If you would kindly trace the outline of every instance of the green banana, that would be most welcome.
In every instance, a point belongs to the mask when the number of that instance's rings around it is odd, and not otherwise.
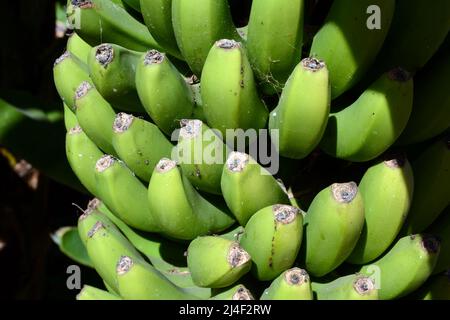
[[[136,68],[136,88],[140,99],[145,109],[157,126],[167,135],[172,135],[173,131],[178,128],[179,120],[190,117],[194,109],[194,104],[193,95],[188,84],[184,78],[178,71],[165,54],[154,50],[150,50],[141,57]]]
[[[224,198],[228,206],[240,225],[245,226],[251,216],[259,210],[274,204],[289,204],[289,199],[277,180],[265,169],[247,154],[238,152],[231,152],[223,169],[221,181],[221,187]]]
[[[61,252],[74,261],[84,266],[93,268],[92,263],[88,255],[84,244],[79,235],[77,227],[61,227],[55,232],[50,235],[53,241],[59,248]]]
[[[409,71],[413,72],[423,67],[438,49],[443,42],[450,29],[450,2],[446,0],[435,0],[431,6],[428,0],[397,0],[395,13],[391,28],[382,50],[378,57],[379,64],[375,66],[377,70],[387,70],[392,67],[401,66]]]
[[[250,271],[252,263],[250,255],[235,242],[218,236],[203,236],[195,239],[189,244],[187,258],[188,266],[195,284],[201,287],[218,288],[228,287],[233,284],[245,274]]]
[[[89,285],[84,285],[80,292],[79,293],[76,297],[77,300],[122,300],[121,298],[108,292]]]
[[[251,292],[243,285],[239,284],[223,292],[216,295],[209,300],[255,300]]]
[[[344,276],[328,283],[317,283],[313,282],[312,285],[313,290],[318,300],[379,300],[379,291],[376,287],[374,282],[370,277],[366,277],[356,274]]]
[[[111,106],[89,82],[83,81],[76,90],[75,97],[75,111],[79,124],[89,138],[103,151],[114,155],[116,154],[112,145],[112,138],[113,132],[112,127],[116,114]]]
[[[122,255],[117,263],[117,280],[119,293],[125,300],[198,300],[198,298],[186,292],[172,283],[151,266],[143,260],[123,255]]]
[[[369,265],[363,266],[360,271],[361,274],[371,277],[375,280],[375,284],[379,289],[379,299],[386,300],[400,298],[414,291],[422,285],[431,274],[438,258],[440,245],[438,240],[433,236],[418,234],[407,236],[400,239],[383,257]]]
[[[245,226],[245,231],[240,240],[240,244],[251,256],[253,262],[252,273],[260,280],[271,280],[277,277],[284,271],[292,267],[299,251],[302,240],[303,228],[303,217],[301,211],[297,208],[291,206],[278,204],[272,206],[266,207],[260,210],[253,215]]]
[[[450,271],[445,274],[441,274],[433,277],[428,280],[418,291],[413,297],[417,300],[450,300]]]
[[[179,130],[178,143],[175,150],[174,160],[179,163],[184,175],[189,179],[193,186],[203,191],[214,194],[221,194],[221,178],[224,165],[230,150],[226,144],[224,144],[219,133],[215,130],[209,128],[206,124],[199,120],[190,120],[184,119],[180,121],[181,129]]]
[[[365,74],[371,66],[381,48],[390,28],[391,22],[393,18],[395,9],[395,0],[360,0],[356,2],[349,0],[337,0],[333,2],[324,24],[314,37],[310,52],[310,55],[318,58],[326,62],[330,73],[331,91],[331,95],[332,99],[336,98],[356,84]],[[380,10],[379,14],[380,24],[374,29],[368,25],[368,10],[373,6],[377,6]]]
[[[162,49],[149,32],[145,25],[142,24],[134,18],[122,7],[109,0],[69,0],[67,6],[67,16],[70,26],[90,45],[95,46],[101,43],[114,43],[129,49],[139,51],[145,51],[151,48],[156,49]]]
[[[209,125],[222,133],[223,137],[227,136],[226,129],[260,129],[265,127],[268,117],[268,109],[258,95],[253,73],[249,62],[241,43],[231,40],[223,39],[217,41],[211,49],[205,62],[201,78],[201,91],[204,113]]]
[[[152,211],[147,201],[147,191],[145,187],[128,167],[127,167],[120,161],[109,155],[104,155],[96,162],[94,175],[97,183],[96,187],[97,195],[114,214],[130,226],[143,231],[156,232],[161,230]]]
[[[75,32],[74,32],[69,35],[69,36],[66,47],[67,51],[68,51],[75,56],[86,65],[88,62],[88,57],[92,47],[87,43]]]
[[[241,39],[233,23],[227,0],[196,0],[195,2],[182,0],[172,0],[172,21],[175,37],[180,51],[188,64],[195,75],[200,76],[205,62],[211,47],[217,40],[226,38],[231,39]]]
[[[434,137],[440,134],[450,127],[450,92],[447,85],[450,81],[450,60],[448,57],[450,50],[447,50],[447,54],[443,54],[439,59],[434,60],[432,64],[423,69],[424,70],[415,77],[414,99],[412,112],[407,125],[398,140],[396,144],[405,145],[421,142]]]
[[[432,144],[420,154],[418,158],[412,163],[412,166],[415,177],[415,188],[410,210],[402,232],[403,235],[418,233],[424,230],[433,223],[439,215],[450,203],[450,134],[447,138],[440,139]]]
[[[355,182],[347,183],[335,183],[319,192],[313,200],[308,210],[305,218],[306,246],[305,260],[306,268],[310,274],[319,277],[327,274],[332,271],[348,258],[357,243],[364,225],[364,209],[363,198]]]
[[[262,293],[260,300],[313,300],[313,293],[311,288],[311,284],[308,273],[305,270],[297,268],[293,268],[286,271],[276,278],[266,290]]]
[[[137,12],[141,12],[141,8],[140,1],[138,0],[122,0],[125,4],[132,8]]]
[[[154,168],[161,158],[166,157],[170,157],[173,146],[159,129],[153,124],[144,120],[125,113],[118,113],[113,125],[113,133],[112,142],[113,146],[121,160],[125,162],[130,169],[140,178],[145,181],[149,181]]]
[[[90,52],[88,58],[88,65],[91,78],[96,88],[103,97],[115,108],[120,110],[136,112],[145,112],[142,106],[136,90],[135,78],[136,68],[142,52],[132,51],[120,46],[113,44],[107,44],[105,43],[93,48]]]
[[[413,194],[414,182],[413,173],[408,160],[402,155],[397,157],[383,161],[369,168],[363,176],[359,186],[359,189],[363,199],[365,214],[365,224],[361,236],[352,253],[347,260],[349,263],[364,264],[373,260],[380,256],[391,244],[395,239],[400,231],[408,213]]]
[[[325,63],[314,58],[305,58],[297,65],[287,81],[280,98],[278,105],[271,113],[269,117],[269,127],[271,134],[275,129],[279,138],[273,140],[276,145],[278,151],[282,156],[297,159],[303,158],[310,154],[318,145],[325,131],[329,115],[331,102],[330,93],[329,73]]]
[[[93,84],[89,76],[87,65],[86,65],[73,54],[67,51],[56,60],[53,69],[53,75],[54,81],[58,94],[66,105],[73,110],[75,109],[75,93],[81,82],[87,82]]]
[[[79,125],[76,116],[72,110],[66,105],[68,104],[63,103],[64,113],[64,122],[66,130],[67,131],[71,130],[70,129],[75,127]]]
[[[140,7],[144,21],[152,35],[164,49],[171,54],[173,53],[176,56],[182,56],[178,48],[172,23],[172,0],[140,0]]]
[[[173,238],[185,240],[190,240],[194,239],[198,236],[221,231],[229,227],[234,223],[234,219],[221,209],[198,193],[178,168],[176,162],[168,159],[162,159],[155,168],[150,181],[148,189],[148,200],[151,211],[162,230],[162,233]]]
[[[299,63],[301,56],[303,41],[304,5],[305,0],[254,0],[251,7],[251,11],[249,19],[246,45],[248,52],[249,59],[257,77],[263,84],[264,91],[270,93],[274,91],[281,91],[282,87],[295,66]]]
[[[427,233],[435,235],[439,238],[441,245],[441,251],[438,258],[436,265],[433,271],[433,274],[441,273],[445,271],[450,269],[450,205],[444,212],[440,214],[439,218],[427,229]]]
[[[70,166],[81,183],[90,193],[95,194],[97,193],[97,183],[94,176],[96,161],[104,154],[98,148],[83,131],[80,126],[76,126],[70,129],[69,129],[66,135],[66,156]]]
[[[406,125],[412,109],[413,93],[413,80],[407,72],[401,69],[393,69],[383,75],[368,88],[353,104],[341,111],[331,114],[328,123],[324,136],[320,145],[324,152],[335,157],[356,162],[362,162],[372,160],[388,149],[397,139]]]

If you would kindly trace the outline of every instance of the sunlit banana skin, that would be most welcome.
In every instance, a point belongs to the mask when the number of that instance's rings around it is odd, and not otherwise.
[[[108,0],[68,0],[67,13],[68,21],[72,28],[90,45],[95,46],[105,42],[108,43],[114,43],[132,50],[141,51],[145,51],[151,48],[158,49],[162,49],[151,35],[146,26],[142,24],[134,18],[122,7]]]
[[[278,151],[282,156],[290,158],[299,159],[303,158],[310,154],[318,145],[325,131],[330,111],[330,86],[328,70],[325,63],[314,58],[305,58],[297,65],[287,81],[282,92],[278,105],[271,113],[269,117],[269,127],[270,131],[277,130],[279,138],[274,140]]]
[[[289,204],[289,200],[287,195],[280,185],[270,173],[261,166],[252,158],[245,153],[231,152],[223,169],[221,181],[221,188],[223,196],[229,208],[241,226],[245,226],[252,215],[261,209],[274,204]]]
[[[155,167],[161,158],[167,157],[171,156],[173,146],[159,129],[153,124],[144,120],[125,113],[118,113],[113,125],[113,133],[112,142],[113,146],[121,160],[125,162],[130,169],[141,179],[148,182]]]
[[[152,35],[165,50],[170,53],[175,53],[176,56],[182,56],[178,48],[172,23],[172,0],[140,0],[140,6],[142,15],[145,23]]]
[[[64,103],[63,102],[64,114],[64,122],[66,130],[68,131],[73,128],[79,125],[76,116],[72,110]]]
[[[412,166],[415,178],[415,186],[414,195],[408,217],[402,230],[402,234],[407,235],[421,232],[433,223],[439,215],[450,203],[450,135],[442,139],[440,139],[429,146],[422,152],[416,160],[412,162]]]
[[[168,159],[162,159],[155,168],[148,187],[148,202],[152,213],[161,229],[163,234],[173,238],[185,240],[192,240],[199,236],[220,232],[231,226],[235,220],[218,206],[209,201],[197,192],[185,176],[177,166],[176,162]]]
[[[263,293],[260,298],[260,300],[313,300],[313,293],[311,287],[311,282],[308,274],[305,270],[297,268],[293,268],[286,271],[276,278],[271,284]]]
[[[313,290],[317,297],[317,300],[379,300],[379,292],[375,286],[374,282],[371,278],[356,274],[344,276],[328,283],[317,283],[313,282],[312,285]]]
[[[375,60],[377,54],[380,50],[387,35],[392,21],[395,9],[395,0],[365,0],[354,2],[350,0],[338,0],[333,2],[327,17],[325,23],[314,37],[310,52],[310,55],[318,58],[324,60],[327,64],[330,73],[331,89],[331,95],[333,99],[339,96],[357,83],[364,75]],[[368,8],[373,5],[380,7],[380,29],[372,29],[367,26],[367,21],[370,17],[367,13]]]
[[[76,56],[79,60],[86,64],[88,63],[88,57],[92,47],[87,43],[75,32],[73,32],[69,37],[67,41],[66,49],[72,54]]]
[[[76,297],[77,300],[92,300],[96,301],[101,300],[122,300],[121,298],[106,291],[88,285],[84,285],[82,289],[78,295]]]
[[[95,168],[95,178],[97,182],[97,192],[96,196],[102,200],[112,212],[130,226],[142,231],[157,232],[161,230],[153,214],[147,201],[147,190],[145,187],[128,167],[121,161],[109,155],[106,155],[97,160]]]
[[[216,295],[209,300],[255,300],[255,299],[250,291],[243,285],[239,284],[221,293]]]
[[[268,117],[268,109],[258,95],[252,69],[241,43],[231,40],[223,39],[216,42],[209,52],[203,70],[201,78],[201,91],[204,113],[209,125],[213,128],[219,130],[225,139],[227,129],[260,129],[265,127]]]
[[[364,225],[364,205],[362,196],[357,186],[353,181],[348,183],[335,183],[319,192],[313,200],[307,212],[305,219],[306,245],[305,263],[307,271],[314,276],[321,277],[332,271],[348,258],[359,239]]]
[[[202,69],[212,45],[218,40],[226,38],[236,40],[240,38],[234,26],[230,12],[227,0],[198,0],[194,2],[182,0],[172,0],[172,18],[173,28],[177,43],[180,51],[193,72],[199,77],[202,73]]]
[[[294,68],[300,62],[303,38],[304,8],[304,0],[254,0],[252,3],[251,12],[249,20],[246,45],[250,61],[258,79],[265,86],[265,91],[269,93],[281,90],[285,82]]]
[[[299,251],[302,240],[303,230],[303,217],[301,211],[297,208],[290,206],[277,204],[260,210],[252,216],[246,225],[244,233],[241,238],[240,243],[243,248],[250,254],[253,262],[252,273],[260,280],[272,280],[278,276],[284,271],[292,267]]]
[[[433,274],[438,274],[450,269],[450,205],[445,211],[441,213],[438,219],[428,228],[426,232],[433,235],[437,236],[440,241],[441,246],[441,250],[433,272]]]
[[[180,121],[181,128],[179,132],[178,141],[176,148],[176,156],[175,160],[179,163],[184,175],[188,178],[192,185],[200,190],[210,193],[219,195],[222,193],[221,188],[221,180],[224,164],[230,151],[229,147],[224,143],[216,130],[213,130],[200,120],[192,120],[184,119]]]
[[[433,270],[439,255],[440,247],[439,242],[436,237],[427,235],[417,234],[401,238],[381,259],[361,268],[360,273],[374,279],[376,285],[379,289],[379,298],[382,300],[388,300],[402,297],[414,291],[422,285],[431,274]]]
[[[95,47],[90,51],[88,59],[88,64],[90,76],[96,88],[103,97],[115,108],[120,110],[145,113],[136,90],[135,78],[136,68],[142,52],[132,51],[117,45],[105,43]]]
[[[53,70],[53,76],[55,85],[58,93],[63,101],[70,109],[74,110],[75,104],[75,93],[80,84],[84,81],[93,84],[89,76],[88,67],[78,58],[73,54],[67,51],[59,57],[55,62]]]
[[[90,139],[102,150],[107,153],[114,154],[116,153],[112,145],[112,127],[116,114],[111,106],[89,82],[84,81],[77,87],[75,94],[75,111],[79,125]]]
[[[170,136],[178,126],[180,120],[191,117],[194,107],[194,102],[192,93],[184,78],[170,61],[166,55],[155,50],[151,50],[143,54],[137,65],[136,74],[136,86],[139,97],[145,109],[155,123],[165,134]]]
[[[382,161],[368,169],[362,178],[359,188],[364,203],[365,217],[365,223],[361,236],[352,253],[347,261],[352,263],[363,264],[372,261],[381,255],[391,244],[399,233],[408,213],[413,196],[414,184],[413,172],[408,160],[402,154],[394,158]]]
[[[385,73],[376,81],[352,104],[341,111],[330,114],[326,130],[320,145],[322,150],[328,154],[338,158],[358,162],[364,162],[374,159],[388,149],[397,139],[406,125],[412,109],[413,95],[413,80],[407,72],[398,68]]]
[[[240,247],[238,243],[218,236],[205,236],[197,238],[190,243],[187,256],[188,266],[195,284],[202,287],[219,288],[230,286],[239,280],[245,273],[249,272],[252,264],[250,255],[245,250]]]

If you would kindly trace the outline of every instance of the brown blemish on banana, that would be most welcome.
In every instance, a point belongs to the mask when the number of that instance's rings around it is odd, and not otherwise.
[[[299,268],[294,268],[287,270],[284,275],[284,278],[287,284],[290,285],[300,286],[301,285],[309,282],[309,275],[306,270]]]
[[[118,275],[123,275],[125,274],[131,269],[134,264],[134,263],[131,257],[125,256],[121,256],[116,266],[116,271]]]
[[[248,289],[241,285],[237,290],[235,294],[232,296],[232,300],[254,300],[254,298]]]
[[[403,168],[405,164],[406,160],[406,158],[405,154],[400,154],[384,161],[384,164],[388,167],[394,169]]]
[[[105,229],[105,225],[100,221],[97,221],[94,225],[88,232],[88,235],[87,233],[88,238],[92,238],[99,230],[104,229]]]
[[[113,131],[116,133],[122,133],[128,130],[132,124],[135,116],[121,112],[117,114],[113,124]]]
[[[431,235],[424,235],[421,242],[422,246],[427,252],[432,254],[436,254],[439,252],[440,248],[440,243],[439,239],[435,236]]]
[[[394,81],[401,82],[406,82],[410,80],[412,76],[412,74],[404,69],[399,67],[393,69],[388,72],[388,78]]]
[[[55,60],[54,65],[55,66],[59,64],[65,60],[67,58],[71,57],[71,55],[69,51],[65,51],[62,55]]]
[[[180,121],[181,130],[180,128],[180,137],[184,138],[185,139],[191,139],[197,137],[201,132],[201,130],[203,123],[201,120],[195,120],[197,119],[192,120],[184,119]]]
[[[74,127],[69,130],[68,133],[70,135],[74,135],[79,134],[83,132],[82,128],[78,125]]]
[[[112,166],[117,160],[117,159],[110,155],[103,155],[96,163],[96,167],[95,165],[96,171],[100,173],[103,172]]]
[[[233,243],[230,247],[227,256],[227,260],[230,266],[233,268],[239,267],[248,262],[251,258],[249,254],[241,247],[240,247],[238,243]]]
[[[356,183],[354,182],[349,182],[347,183],[336,183],[331,186],[331,189],[333,197],[337,202],[342,203],[350,203],[356,196],[358,192],[358,188]]]
[[[354,282],[353,287],[358,294],[361,295],[367,295],[371,293],[375,288],[375,285],[372,279],[368,277],[358,277]]]
[[[145,66],[149,65],[158,64],[162,63],[165,59],[165,55],[162,53],[156,50],[152,49],[147,52],[144,58],[144,64]]]
[[[92,85],[88,82],[87,81],[83,81],[78,87],[76,90],[75,95],[75,100],[81,99],[83,97],[92,89]]]
[[[87,207],[88,207],[88,210],[94,210],[98,209],[98,208],[101,204],[101,200],[97,198],[92,198],[94,199],[90,200]]]
[[[273,212],[275,217],[275,221],[284,224],[289,224],[294,221],[300,211],[298,208],[291,206],[287,205],[283,205],[277,204],[272,207]]]
[[[234,48],[238,48],[242,45],[238,42],[237,42],[234,40],[225,39],[221,39],[221,40],[216,41],[215,46],[216,44],[216,47],[227,50],[236,49]]]
[[[249,162],[249,155],[239,152],[231,152],[226,162],[226,165],[229,171],[234,172],[242,172]]]
[[[114,51],[113,47],[109,44],[102,44],[97,47],[95,56],[96,60],[102,67],[107,68],[109,64],[113,61],[114,57]]]
[[[93,8],[94,6],[94,5],[91,0],[72,0],[71,2],[73,6],[77,7],[81,9]]]
[[[316,72],[324,68],[326,65],[324,61],[317,59],[313,57],[309,57],[302,60],[301,62],[304,69],[314,72]]]
[[[166,173],[170,171],[176,167],[177,166],[176,162],[172,160],[167,158],[164,158],[160,160],[156,166],[156,168],[157,172],[162,173]]]

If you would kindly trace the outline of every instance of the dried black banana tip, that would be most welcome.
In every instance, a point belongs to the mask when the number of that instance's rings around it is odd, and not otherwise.
[[[240,47],[240,43],[235,41],[236,40],[223,39],[222,40],[218,40],[216,43],[216,46],[220,48],[230,50],[228,49],[232,49],[239,48]]]
[[[99,63],[105,68],[113,61],[114,57],[114,51],[113,47],[109,44],[103,44],[97,47],[95,57],[97,62]]]
[[[254,298],[248,289],[247,290],[244,286],[240,286],[237,290],[235,294],[232,296],[232,300],[254,300]]]
[[[117,160],[117,159],[110,155],[104,155],[96,162],[96,166],[95,167],[97,172],[101,172],[100,173],[106,170],[112,166]]]
[[[203,123],[201,120],[190,120],[184,119],[180,121],[181,130],[180,131],[180,136],[185,139],[189,139],[197,137],[201,132],[201,130]]]
[[[392,80],[400,82],[406,82],[410,80],[412,76],[412,74],[404,69],[399,67],[398,67],[389,71],[388,74],[389,78]]]
[[[159,64],[163,62],[165,58],[165,55],[162,53],[156,50],[152,49],[153,50],[148,51],[145,56],[144,59],[144,65],[146,65]]]
[[[242,172],[248,163],[249,161],[249,157],[247,154],[239,152],[232,152],[228,158],[226,164],[228,169],[232,172]]]
[[[286,205],[274,205],[273,207],[273,211],[275,218],[276,221],[283,224],[288,224],[294,221],[296,217],[300,211],[298,208],[292,206]]]
[[[293,268],[287,271],[286,270],[284,277],[285,277],[285,281],[290,285],[295,285],[299,286],[305,283],[309,282],[309,276],[306,270],[298,268]]]
[[[231,267],[234,268],[238,267],[248,262],[251,258],[249,254],[241,247],[236,243],[231,246],[229,251],[227,257],[228,262]]]
[[[161,173],[165,173],[170,171],[177,166],[176,162],[172,160],[167,158],[162,158],[158,163],[156,167],[157,172]]]
[[[308,57],[310,58],[306,58],[301,61],[302,63],[303,68],[315,72],[320,70],[324,68],[326,65],[324,61],[317,59],[313,57]]]
[[[132,259],[133,258],[131,258],[127,256],[121,256],[121,257],[118,262],[116,267],[116,271],[118,275],[122,275],[127,273],[132,267],[134,263]]]
[[[440,248],[440,241],[436,236],[430,235],[424,235],[422,241],[422,245],[425,250],[429,253],[435,254],[439,252]]]
[[[87,81],[83,81],[76,90],[75,95],[75,100],[81,99],[82,98],[87,95],[88,92],[92,89],[92,85],[88,82]]]
[[[70,57],[71,55],[69,51],[65,51],[62,55],[55,60],[54,65],[55,66],[59,64],[65,60],[66,59]]]
[[[336,183],[331,186],[332,193],[335,200],[341,203],[349,203],[356,197],[358,190],[357,184],[354,182],[349,182],[347,183]]]
[[[397,168],[403,168],[406,162],[406,156],[404,153],[400,153],[391,157],[389,157],[389,159],[384,160],[384,164],[389,167],[394,169]]]
[[[360,277],[355,280],[353,286],[357,293],[361,295],[365,295],[369,294],[375,289],[375,285],[372,279],[368,277]]]
[[[134,119],[134,116],[132,115],[121,112],[122,113],[118,113],[114,121],[113,126],[113,131],[116,133],[122,133],[128,130],[132,124]]]

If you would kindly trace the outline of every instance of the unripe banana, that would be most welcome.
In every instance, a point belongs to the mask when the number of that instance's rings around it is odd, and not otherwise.
[[[317,300],[379,300],[379,292],[376,287],[374,282],[371,278],[356,274],[345,276],[339,278],[331,282],[322,284],[313,282],[312,287],[317,298]]]
[[[411,144],[421,142],[436,136],[440,134],[450,127],[450,90],[448,90],[448,83],[450,83],[450,60],[449,58],[450,50],[447,50],[447,54],[442,55],[440,59],[435,60],[432,65],[428,66],[415,78],[414,101],[411,115],[405,128],[397,143],[403,145]]]
[[[439,253],[439,241],[433,236],[418,234],[401,238],[383,257],[369,265],[364,266],[360,271],[361,274],[371,277],[375,280],[375,284],[379,289],[379,299],[386,300],[400,298],[414,291],[422,285],[431,274],[436,263]]]
[[[363,199],[358,189],[357,185],[353,182],[347,183],[335,183],[319,192],[313,200],[308,210],[305,219],[306,231],[306,269],[311,274],[318,277],[325,275],[332,271],[348,258],[359,239],[364,223],[364,208]]]
[[[150,50],[142,56],[137,65],[136,74],[136,88],[140,99],[145,109],[155,123],[165,134],[170,135],[178,128],[178,123],[182,119],[191,117],[194,107],[194,102],[192,93],[184,78],[170,61],[166,55],[155,50]]]
[[[249,62],[241,43],[231,40],[223,39],[216,42],[209,52],[203,70],[201,78],[201,91],[204,113],[209,125],[213,128],[218,129],[226,138],[226,129],[260,129],[265,127],[268,117],[268,109],[258,95],[253,73]]]
[[[72,54],[85,64],[89,63],[88,62],[88,57],[92,47],[87,43],[75,32],[73,32],[69,37],[67,41],[66,49]]]
[[[96,161],[104,154],[98,148],[87,136],[79,126],[72,127],[74,128],[69,129],[66,135],[66,156],[70,166],[81,183],[90,193],[95,194],[97,193],[97,183],[94,176]]]
[[[383,75],[368,88],[353,104],[341,111],[330,115],[325,133],[321,143],[321,148],[328,154],[338,158],[358,162],[362,162],[372,160],[388,149],[397,139],[406,125],[412,109],[413,93],[413,82],[408,73],[401,69],[393,69]]]
[[[172,22],[172,0],[140,0],[140,6],[143,18],[151,34],[162,47],[168,52],[177,56],[182,56],[179,51],[174,32]]]
[[[77,87],[75,95],[75,111],[79,124],[89,138],[106,153],[115,154],[115,151],[112,145],[112,138],[113,132],[112,127],[116,114],[111,106],[89,82],[84,81]]]
[[[116,269],[117,275],[118,289],[120,294],[124,299],[129,300],[194,300],[198,298],[186,292],[172,283],[151,266],[143,260],[124,255],[118,260]]]
[[[203,191],[214,194],[221,194],[221,178],[224,165],[230,150],[226,144],[224,144],[218,132],[209,128],[206,124],[199,120],[190,120],[184,119],[180,121],[181,129],[179,133],[175,159],[179,163],[184,175],[189,179],[193,186]]]
[[[227,0],[196,0],[195,2],[182,0],[172,0],[172,20],[174,32],[179,49],[195,75],[200,76],[205,62],[211,47],[216,40],[227,38],[236,40],[240,38],[234,26],[230,12]]]
[[[53,70],[53,77],[56,88],[59,95],[63,101],[70,109],[74,110],[75,106],[75,93],[81,82],[86,82],[93,84],[89,76],[87,64],[86,65],[74,55],[68,51],[67,51],[59,57],[55,62]]]
[[[224,198],[228,206],[240,225],[245,226],[248,221],[254,213],[270,205],[277,204],[289,204],[289,200],[287,195],[272,175],[247,154],[238,152],[231,152],[223,169],[221,181],[221,187]]]
[[[311,284],[308,273],[305,270],[297,268],[293,268],[286,271],[276,278],[271,284],[263,293],[260,300],[313,300],[313,293],[311,288]]]
[[[412,169],[407,159],[403,155],[383,161],[369,168],[363,176],[359,186],[359,189],[363,199],[365,214],[365,223],[361,236],[352,253],[347,260],[349,263],[364,264],[373,260],[380,256],[391,244],[395,239],[400,231],[408,213],[413,195],[414,182]]]
[[[113,44],[102,44],[95,47],[90,51],[88,59],[88,65],[91,78],[96,88],[103,97],[115,108],[121,110],[139,112],[144,112],[136,90],[135,78],[136,68],[142,52],[132,51],[120,46]]]
[[[303,43],[304,0],[254,0],[252,3],[248,26],[247,39],[246,45],[250,61],[257,77],[264,84],[266,92],[280,91],[293,69],[299,62],[301,58],[301,51]]]
[[[119,113],[116,117],[113,126],[113,132],[112,143],[120,159],[125,162],[130,169],[140,178],[145,181],[149,181],[154,168],[161,158],[171,156],[173,146],[159,129],[153,124],[144,120],[125,113]]]
[[[108,292],[89,285],[84,285],[80,292],[79,293],[76,297],[76,300],[122,300],[121,298]]]
[[[68,104],[63,103],[64,113],[64,122],[66,130],[67,131],[79,125],[76,116],[72,110],[66,105]]]
[[[102,212],[96,207],[88,205],[87,209],[83,211],[83,214],[79,217],[78,222],[77,228],[80,239],[82,243],[86,246],[87,242],[90,237],[90,232],[92,228],[96,223],[100,222],[107,228],[113,226],[114,228],[112,221]]]
[[[240,247],[238,243],[218,236],[206,236],[202,237],[198,237],[189,244],[187,258],[188,266],[195,284],[201,287],[220,288],[230,286],[240,279],[243,275],[250,271],[252,263],[250,255],[245,250]]]
[[[137,12],[141,12],[141,8],[140,1],[138,0],[122,0],[123,2]]]
[[[337,97],[355,85],[365,74],[371,66],[380,50],[387,35],[392,21],[395,9],[395,0],[360,0],[355,2],[350,0],[337,0],[333,2],[325,22],[325,23],[314,37],[310,52],[310,55],[318,58],[326,62],[330,73],[331,89],[331,95],[333,99]],[[368,23],[368,9],[372,6],[377,6],[380,11],[379,21],[380,25],[375,29],[369,28]]]
[[[280,98],[278,106],[271,113],[269,119],[269,128],[271,133],[276,129],[279,137],[273,140],[279,151],[280,155],[290,158],[299,159],[304,158],[316,148],[323,136],[328,120],[330,109],[330,87],[328,70],[324,62],[313,58],[306,58],[301,61],[294,70],[287,81]]]
[[[99,45],[101,43],[114,43],[132,50],[140,51],[144,51],[151,48],[158,49],[162,49],[151,35],[146,27],[134,18],[122,7],[109,0],[68,0],[67,11],[68,22],[86,42],[93,46]]]
[[[240,241],[241,246],[250,254],[253,262],[252,273],[260,280],[271,280],[277,277],[284,271],[292,267],[299,251],[302,240],[303,228],[303,217],[301,211],[297,208],[291,206],[278,204],[272,206],[266,207],[255,213],[246,224],[245,231]]]
[[[447,271],[447,273],[438,275],[431,278],[420,288],[416,294],[414,294],[414,298],[418,300],[450,300],[450,271]]]
[[[435,267],[433,273],[434,274],[440,273],[450,269],[450,205],[439,217],[427,231],[427,233],[435,235],[439,238],[441,246],[441,250]]]
[[[209,300],[255,300],[251,292],[243,285],[239,284],[239,285],[233,287],[223,292],[216,295]]]
[[[98,159],[95,168],[95,178],[97,182],[97,195],[117,217],[121,219],[130,226],[143,231],[154,232],[158,232],[160,229],[150,208],[147,201],[147,190],[131,170],[120,161],[110,155],[106,155]]]
[[[148,202],[151,210],[162,231],[163,234],[177,239],[190,240],[194,239],[198,236],[219,232],[229,227],[234,223],[234,219],[220,208],[207,200],[195,190],[186,177],[181,172],[174,161],[167,159],[162,159],[157,165],[152,175],[148,189]]]
[[[402,230],[402,234],[407,235],[421,232],[433,223],[439,215],[450,203],[450,136],[435,142],[422,152],[416,160],[412,164],[415,180],[415,186],[414,195],[408,217]]]

